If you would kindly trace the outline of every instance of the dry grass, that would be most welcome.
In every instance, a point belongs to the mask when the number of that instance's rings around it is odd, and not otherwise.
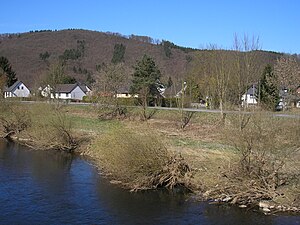
[[[98,138],[92,146],[89,153],[93,158],[97,158],[106,173],[109,173],[113,178],[118,180],[128,187],[135,190],[162,187],[172,188],[179,185],[185,185],[185,175],[189,170],[183,159],[169,152],[158,136],[145,131],[137,133],[125,128],[114,130]]]
[[[299,187],[299,163],[294,163],[295,157],[299,159],[299,149],[300,145],[299,138],[300,131],[299,120],[276,118],[264,113],[258,113],[249,117],[248,123],[241,128],[240,121],[237,117],[227,123],[226,137],[231,145],[235,147],[237,151],[237,156],[236,160],[229,169],[222,172],[226,174],[226,178],[220,187],[214,188],[209,195],[215,197],[219,196],[230,199],[231,203],[248,204],[256,204],[263,199],[267,199],[275,201],[279,198],[283,202],[282,196],[286,196],[285,201],[285,205],[295,204],[299,204],[299,197],[297,201],[297,193],[293,191],[295,186]],[[281,195],[277,190],[282,190]]]
[[[72,121],[76,131],[82,131],[89,135],[93,135],[94,139],[87,153],[97,160],[97,164],[103,167],[104,171],[110,174],[110,178],[123,182],[126,186],[134,189],[151,188],[167,185],[164,181],[169,180],[179,183],[183,182],[196,191],[201,191],[207,198],[226,199],[233,203],[247,204],[256,202],[262,199],[271,199],[282,205],[288,205],[299,206],[299,184],[300,158],[299,145],[300,127],[299,120],[273,117],[265,114],[258,114],[250,119],[248,124],[241,130],[238,115],[231,115],[226,118],[225,128],[220,126],[219,114],[196,113],[184,131],[178,128],[178,123],[180,118],[178,112],[168,111],[158,111],[151,120],[141,123],[137,115],[123,121],[98,121],[97,112],[84,107],[77,107],[74,111],[70,105],[62,110],[67,112],[67,119]],[[32,135],[46,141],[55,139],[54,131],[46,121],[51,121],[51,114],[43,114],[52,110],[42,105],[30,110],[35,116],[33,122],[34,131],[29,131]],[[187,178],[185,174],[191,174],[186,167],[187,163],[192,170],[193,178]],[[172,171],[177,171],[177,176],[169,177]],[[184,161],[179,158],[173,155],[183,155]],[[188,170],[181,175],[180,173],[184,168]],[[130,110],[132,116],[137,110]],[[252,151],[246,151],[250,145]],[[245,155],[247,159],[245,164]]]
[[[299,205],[299,192],[297,188],[299,187],[300,168],[299,145],[300,128],[299,120],[273,117],[268,114],[262,113],[258,113],[250,118],[249,122],[242,131],[240,128],[239,119],[238,115],[231,115],[227,117],[225,127],[220,126],[218,114],[197,113],[185,131],[178,129],[178,115],[174,112],[158,112],[153,119],[142,125],[138,123],[132,122],[126,124],[132,129],[141,129],[143,127],[161,135],[169,150],[182,155],[191,167],[193,172],[193,177],[192,181],[196,189],[206,193],[205,197],[212,198],[216,198],[221,200],[226,198],[233,203],[246,204],[255,204],[262,199],[270,199],[286,205]]]

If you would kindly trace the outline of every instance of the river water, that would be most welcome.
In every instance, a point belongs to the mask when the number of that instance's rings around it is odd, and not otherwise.
[[[80,158],[57,152],[32,151],[27,148],[0,139],[0,224],[129,224],[200,224],[204,225],[217,224],[247,225],[253,224],[257,225],[262,224],[300,224],[300,216],[265,216],[259,212],[223,205],[218,205],[193,201],[181,194],[174,194],[162,191],[150,191],[141,193],[131,193],[111,184],[97,173],[96,169],[86,161]]]

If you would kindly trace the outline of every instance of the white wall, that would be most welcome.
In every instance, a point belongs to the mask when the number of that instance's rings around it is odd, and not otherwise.
[[[132,96],[130,94],[122,93],[117,93],[117,98],[129,98]]]
[[[15,89],[14,94],[18,97],[28,97],[30,96],[30,92],[27,87],[23,84],[20,85]]]
[[[10,97],[14,97],[13,96],[11,92],[5,92],[4,94],[4,98]]]
[[[245,104],[246,106],[249,105],[253,105],[257,104],[257,100],[255,96],[253,95],[247,94],[247,95],[245,94],[243,95],[241,101],[242,99],[242,103],[243,107]]]
[[[4,96],[5,98],[10,97],[28,97],[30,96],[30,92],[28,88],[22,83],[20,85],[15,88],[12,92],[5,92],[5,96]]]
[[[71,99],[75,99],[82,100],[84,95],[85,97],[86,95],[78,85],[71,93]]]
[[[132,96],[131,94],[121,93],[117,93],[117,98],[132,98],[133,97],[138,98],[138,95],[136,95]]]

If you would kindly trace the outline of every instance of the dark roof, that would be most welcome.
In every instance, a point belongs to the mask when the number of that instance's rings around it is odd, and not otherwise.
[[[14,84],[9,87],[4,88],[4,91],[7,92],[11,92],[18,86],[23,82],[19,81],[16,81]]]
[[[123,86],[119,88],[118,87],[117,93],[129,93],[129,87],[127,86]]]
[[[279,96],[281,97],[285,97],[289,96],[288,90],[286,89],[280,89],[279,92]]]
[[[253,85],[248,89],[246,94],[252,95],[257,93],[257,89],[256,85]]]
[[[12,92],[17,87],[22,84],[26,87],[27,87],[22,81],[18,80],[14,83],[14,84],[9,87],[4,87],[4,91],[8,92]]]
[[[78,86],[81,87],[76,83],[74,84],[58,84],[55,89],[56,92],[65,93],[69,93]]]
[[[83,84],[83,85],[78,86],[82,89],[83,92],[87,93],[89,90],[86,88],[89,88],[91,90],[88,86]]]

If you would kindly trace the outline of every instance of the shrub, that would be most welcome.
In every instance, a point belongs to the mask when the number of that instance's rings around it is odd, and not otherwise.
[[[2,132],[4,138],[9,138],[14,135],[17,135],[24,130],[31,126],[31,120],[30,116],[27,111],[19,107],[12,104],[13,103],[8,103],[3,101],[1,104],[2,111],[0,113],[1,113],[0,118],[0,125],[2,130],[1,134]]]
[[[32,106],[30,112],[35,119],[33,121],[31,126],[23,136],[29,140],[25,143],[36,149],[49,150],[60,150],[64,151],[69,152],[73,151],[77,146],[77,141],[74,135],[72,127],[72,123],[70,119],[66,115],[63,111],[61,107],[59,109],[55,106],[44,104]]]
[[[174,107],[174,108],[178,107],[178,102],[177,98],[164,98],[162,101],[162,106],[165,107]]]
[[[134,190],[147,189],[151,188],[164,187],[172,188],[180,185],[185,186],[186,182],[186,175],[189,171],[189,167],[184,162],[182,158],[173,156],[168,152],[166,148],[158,138],[152,134],[148,133],[137,133],[124,129],[122,130],[116,130],[104,136],[96,141],[93,152],[100,160],[101,164],[106,172],[110,173],[113,177]]]
[[[235,142],[237,148],[241,154],[240,163],[243,172],[250,176],[254,176],[260,179],[264,184],[276,188],[279,184],[278,177],[287,160],[288,160],[295,151],[299,150],[300,145],[299,140],[299,122],[293,122],[292,124],[290,120],[274,118],[269,115],[256,114],[250,118],[250,120],[244,128],[240,130]]]
[[[241,121],[242,117],[234,119],[229,126],[227,137],[233,144],[237,150],[239,160],[236,165],[232,167],[232,173],[228,173],[227,176],[231,185],[223,188],[222,193],[226,193],[230,196],[234,196],[232,201],[235,203],[245,204],[254,203],[262,199],[275,199],[278,195],[277,188],[292,181],[293,178],[298,177],[296,183],[299,182],[299,166],[296,161],[299,160],[300,143],[299,136],[300,132],[299,119],[298,119],[278,118],[273,117],[269,114],[258,113],[251,115],[244,115]]]

